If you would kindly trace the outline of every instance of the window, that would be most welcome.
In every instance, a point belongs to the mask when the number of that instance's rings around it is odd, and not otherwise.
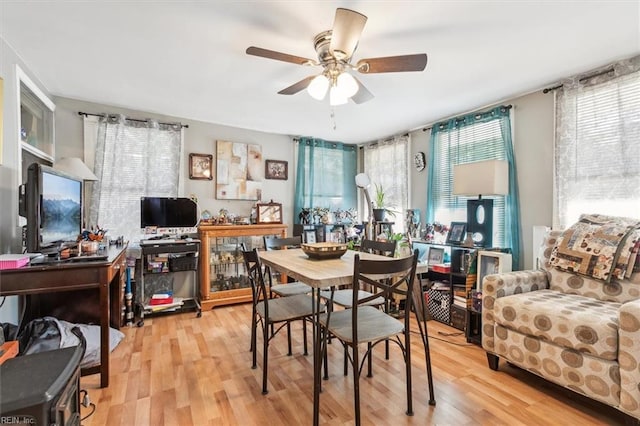
[[[140,198],[144,196],[165,197],[176,197],[179,193],[179,187],[181,164],[182,133],[180,124],[164,124],[153,121],[130,120],[118,115],[109,115],[100,119],[97,127],[97,137],[95,141],[95,154],[94,171],[99,180],[93,183],[89,215],[89,224],[107,229],[112,239],[122,235],[127,241],[139,241],[141,234],[140,209]],[[91,145],[91,139],[96,135],[85,135],[85,145]]]
[[[408,206],[408,182],[409,176],[408,155],[410,138],[408,134],[364,146],[364,171],[370,178],[372,186],[369,190],[373,198],[375,190],[374,184],[380,185],[385,192],[386,208],[396,213],[394,218],[387,215],[387,220],[394,222],[393,228],[394,232],[404,233],[404,213]],[[362,216],[366,218],[367,211],[365,206]]]
[[[356,187],[355,182],[357,153],[356,146],[310,138],[301,138],[298,144],[298,154],[296,180],[296,189],[294,207],[294,217],[298,217],[302,208],[311,208],[315,207],[326,208],[333,212],[339,209],[346,210],[356,207]]]
[[[637,217],[640,208],[640,110],[640,57],[614,64],[608,72],[600,73],[592,78],[575,78],[564,84],[562,89],[556,92],[556,129],[555,170],[556,192],[554,226],[563,229],[575,222],[582,213],[597,213],[621,216]]]
[[[438,222],[447,225],[453,222],[466,222],[467,200],[474,197],[457,196],[452,194],[454,165],[492,159],[509,161],[509,196],[491,196],[494,200],[493,223],[493,242],[495,246],[511,248],[515,266],[519,261],[519,213],[517,205],[517,184],[515,178],[509,107],[501,106],[486,112],[471,114],[434,125],[432,129],[429,165],[429,179],[427,203],[427,222]]]

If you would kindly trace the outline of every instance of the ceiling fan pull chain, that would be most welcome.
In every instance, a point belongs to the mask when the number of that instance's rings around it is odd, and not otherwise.
[[[335,112],[334,108],[331,108],[330,113],[330,119],[333,130],[336,130],[337,128],[335,117]]]

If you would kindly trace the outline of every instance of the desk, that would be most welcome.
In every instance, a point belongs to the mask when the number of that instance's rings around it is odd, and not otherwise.
[[[319,293],[321,288],[352,284],[355,254],[359,254],[361,259],[392,260],[388,257],[362,252],[348,250],[340,259],[312,260],[300,249],[289,249],[287,250],[259,251],[259,255],[262,263],[279,272],[307,284],[313,288],[312,292],[314,311],[313,355],[314,369],[314,397],[313,424],[317,426],[319,421],[320,367],[321,362],[318,355],[320,351],[320,326],[317,318],[320,298]],[[425,271],[426,266],[423,265],[418,272]]]
[[[109,385],[109,325],[120,329],[122,309],[122,289],[125,275],[126,247],[111,247],[108,252],[108,259],[88,262],[46,262],[25,267],[0,271],[0,296],[25,296],[25,307],[21,321],[21,327],[32,319],[47,315],[71,322],[100,323],[101,362],[100,366],[83,369],[82,375],[100,373],[101,388]],[[75,291],[74,296],[69,298],[68,291]],[[92,303],[97,303],[100,309],[96,309]]]

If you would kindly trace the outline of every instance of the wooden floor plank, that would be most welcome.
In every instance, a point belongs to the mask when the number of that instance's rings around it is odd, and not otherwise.
[[[145,318],[144,327],[124,328],[125,338],[111,355],[110,388],[100,389],[98,375],[82,377],[81,387],[88,390],[91,399],[96,405],[96,412],[81,423],[86,426],[131,424],[142,425],[291,425],[310,424],[312,417],[313,357],[303,355],[301,324],[293,327],[293,356],[287,356],[286,331],[275,337],[270,344],[268,394],[262,396],[262,336],[258,337],[258,369],[251,369],[250,334],[251,304],[240,304],[205,311],[200,319],[190,313]],[[366,370],[360,381],[363,424],[424,425],[428,424],[531,425],[579,424],[584,426],[624,424],[625,417],[616,410],[565,390],[531,374],[502,362],[498,372],[488,369],[485,352],[479,347],[469,344],[457,330],[431,320],[428,324],[434,377],[436,407],[429,405],[425,359],[416,324],[412,324],[413,416],[405,416],[406,404],[403,364],[399,350],[391,345],[391,360],[385,360],[382,346],[374,350],[374,378],[366,378]],[[322,383],[320,417],[322,425],[351,425],[354,420],[352,375],[342,376],[343,353],[341,345],[335,342],[328,346],[330,379]],[[90,409],[82,408],[82,416],[88,415]]]

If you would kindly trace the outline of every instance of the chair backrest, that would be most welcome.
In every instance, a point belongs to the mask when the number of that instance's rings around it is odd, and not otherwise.
[[[395,253],[396,247],[396,241],[377,241],[373,240],[363,239],[360,245],[360,251],[375,254],[391,257],[393,257]]]
[[[363,298],[357,291],[353,291],[352,307],[353,315],[357,315],[358,307],[379,297],[389,300],[394,293],[405,297],[405,321],[408,323],[412,306],[412,298],[418,255],[417,249],[411,256],[402,258],[395,258],[387,260],[375,260],[361,259],[359,253],[354,256],[353,289],[367,288],[372,294]]]
[[[300,248],[302,244],[302,237],[298,236],[283,238],[272,236],[264,236],[264,245],[266,250],[277,250],[291,248]]]
[[[268,305],[266,301],[268,300],[268,294],[266,284],[264,279],[263,270],[259,257],[257,249],[254,249],[250,251],[242,250],[242,253],[246,272],[250,282],[252,291],[252,299],[254,304],[257,304],[260,300],[265,300],[265,315],[268,316]]]

